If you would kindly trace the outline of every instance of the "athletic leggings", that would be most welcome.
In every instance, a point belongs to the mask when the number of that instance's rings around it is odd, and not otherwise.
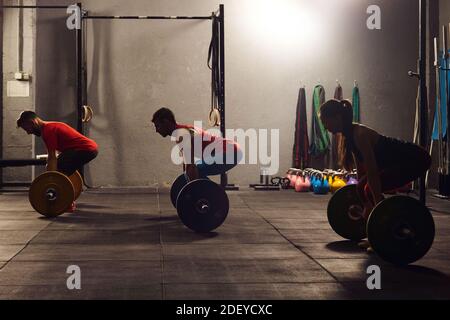
[[[375,155],[380,174],[381,189],[382,193],[392,191],[400,188],[416,180],[425,174],[431,168],[431,158],[426,150],[414,144],[390,138],[382,137],[375,147]],[[375,204],[371,190],[367,180],[367,175],[363,172],[357,187],[359,197],[365,202],[369,202]]]
[[[70,176],[80,169],[85,165],[97,157],[99,151],[88,151],[70,150],[66,150],[58,156],[57,163],[58,171],[66,175],[66,176]]]

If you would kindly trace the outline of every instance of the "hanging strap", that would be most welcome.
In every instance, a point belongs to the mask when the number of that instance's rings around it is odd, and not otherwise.
[[[358,86],[355,86],[353,90],[352,96],[353,114],[353,122],[360,123],[360,92]]]
[[[343,100],[343,89],[341,85],[339,83],[335,90],[334,99],[341,101]]]
[[[325,102],[325,91],[322,85],[317,85],[314,90],[312,112],[313,112],[312,121],[312,133],[311,137],[312,143],[310,148],[311,150],[311,155],[316,156],[323,155],[329,151],[330,140],[329,135],[325,128],[320,120],[319,115],[321,105]]]
[[[296,113],[295,134],[295,139],[293,151],[293,163],[292,167],[302,169],[309,166],[309,142],[307,126],[306,96],[305,88],[300,88],[299,93]]]
[[[212,24],[212,37],[209,48],[208,59],[208,67],[211,71],[212,76],[211,79],[211,110],[209,116],[209,122],[210,126],[215,127],[220,126],[220,119],[219,97],[221,96],[220,73],[219,64],[220,44],[220,40],[219,36],[220,30],[219,20],[217,17],[213,17]]]
[[[441,68],[439,74],[439,78],[440,100],[442,131],[442,137],[446,139],[447,131],[447,102],[448,94],[446,93],[445,82],[446,75],[450,83],[450,74],[445,68]],[[433,140],[439,140],[438,115],[436,111],[435,115],[433,135],[432,133]],[[441,54],[441,58],[440,65],[445,67],[445,62]],[[436,106],[440,105],[439,104],[438,95],[436,95]]]

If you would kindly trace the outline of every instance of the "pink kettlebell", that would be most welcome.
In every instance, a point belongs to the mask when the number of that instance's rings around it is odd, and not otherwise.
[[[297,192],[301,192],[302,188],[304,184],[304,180],[303,176],[299,175],[298,174],[295,184],[295,191]]]

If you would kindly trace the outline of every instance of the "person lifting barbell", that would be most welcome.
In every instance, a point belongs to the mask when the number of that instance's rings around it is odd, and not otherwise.
[[[73,199],[75,200],[79,191],[81,188],[79,175],[77,173],[82,167],[96,158],[98,154],[98,147],[97,143],[81,134],[67,124],[60,122],[43,121],[34,111],[23,111],[17,120],[17,127],[23,129],[28,135],[32,134],[43,139],[46,146],[48,155],[47,160],[47,172],[60,172],[64,177],[55,174],[52,178],[46,180],[54,180],[48,184],[55,186],[46,190],[46,196],[51,201],[55,202],[58,189],[62,190],[66,190],[63,185],[68,183],[71,181],[75,192]],[[66,212],[75,212],[75,202],[74,200]],[[69,176],[69,182],[64,178]]]
[[[350,172],[356,166],[358,178],[357,194],[361,203],[361,208],[354,207],[350,210],[357,220],[359,214],[366,222],[372,210],[385,199],[383,193],[400,188],[424,175],[431,168],[431,158],[427,151],[418,145],[382,135],[373,129],[361,124],[353,123],[353,108],[351,102],[347,100],[340,101],[336,100],[329,100],[320,107],[320,119],[326,130],[334,134],[340,134],[342,138],[339,148],[340,165]],[[370,245],[368,241],[363,241],[360,246],[365,247],[370,251]]]
[[[183,158],[183,174],[173,183],[171,191],[171,199],[183,223],[192,230],[199,232],[210,232],[222,224],[228,213],[228,199],[223,188],[210,181],[208,177],[224,174],[237,166],[243,156],[240,146],[235,142],[210,133],[194,126],[177,123],[175,116],[169,108],[162,108],[154,113],[152,121],[158,134],[165,138],[170,136],[177,146]]]

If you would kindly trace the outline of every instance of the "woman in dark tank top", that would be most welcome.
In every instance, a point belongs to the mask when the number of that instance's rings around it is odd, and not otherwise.
[[[339,156],[341,166],[350,171],[356,167],[358,171],[358,194],[364,205],[363,218],[367,219],[374,206],[384,199],[383,193],[400,188],[424,175],[429,169],[431,165],[431,158],[426,150],[415,144],[379,134],[375,130],[353,122],[353,108],[351,103],[347,100],[340,101],[336,100],[330,100],[321,106],[320,117],[325,128],[332,133],[340,135]]]

